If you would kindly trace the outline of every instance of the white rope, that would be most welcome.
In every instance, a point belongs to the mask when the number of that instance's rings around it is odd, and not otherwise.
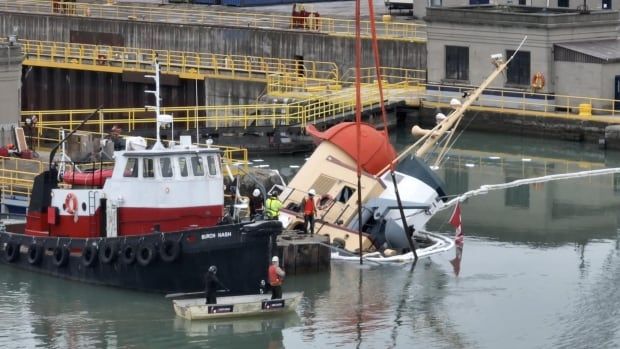
[[[440,211],[455,205],[458,202],[462,202],[471,197],[487,194],[489,191],[506,189],[530,184],[547,182],[566,179],[581,178],[586,177],[620,173],[620,168],[607,168],[604,169],[584,171],[562,174],[557,174],[517,180],[511,182],[499,184],[485,185],[480,186],[480,188],[466,192],[450,200],[442,207],[437,210]]]

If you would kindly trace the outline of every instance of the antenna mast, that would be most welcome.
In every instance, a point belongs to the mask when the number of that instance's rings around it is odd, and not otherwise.
[[[160,65],[156,57],[154,64],[155,68],[155,75],[145,75],[146,78],[150,78],[154,79],[155,83],[155,90],[145,90],[145,93],[152,94],[155,96],[155,106],[148,106],[144,107],[148,110],[155,111],[156,115],[156,142],[152,149],[164,149],[162,142],[161,144],[160,127],[163,125],[172,124],[172,141],[174,141],[173,137],[174,133],[172,118],[173,115],[161,114],[160,79]]]

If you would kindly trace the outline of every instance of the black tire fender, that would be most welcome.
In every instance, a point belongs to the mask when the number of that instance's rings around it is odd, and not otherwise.
[[[138,262],[141,266],[147,266],[153,262],[157,255],[157,252],[155,248],[152,243],[146,242],[142,242],[139,246],[137,250],[136,258]]]
[[[96,245],[88,244],[82,249],[82,264],[87,267],[91,267],[96,262],[98,254],[98,250]]]
[[[8,262],[12,262],[16,261],[19,257],[20,253],[20,244],[13,242],[9,241],[8,243],[7,241],[4,251],[5,257]]]
[[[69,249],[65,246],[56,246],[53,251],[52,258],[53,264],[57,267],[62,267],[66,265],[69,259],[69,253],[70,255]]]
[[[114,262],[119,252],[118,246],[117,243],[111,241],[107,241],[102,244],[99,249],[99,259],[102,263],[107,264]]]
[[[180,255],[181,249],[179,241],[170,239],[164,239],[161,243],[159,247],[159,255],[162,261],[167,262],[172,262],[176,260]]]
[[[136,252],[136,246],[130,243],[126,243],[122,245],[120,252],[120,258],[123,264],[127,265],[131,265],[135,262],[137,253]]]
[[[33,243],[29,245],[27,254],[28,256],[28,263],[32,265],[36,265],[40,264],[43,256],[43,247],[39,245],[37,245],[35,241]]]

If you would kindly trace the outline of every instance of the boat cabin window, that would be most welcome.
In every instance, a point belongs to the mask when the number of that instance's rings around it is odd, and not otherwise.
[[[214,176],[217,175],[217,163],[216,156],[212,155],[208,155],[210,156],[207,156],[207,162],[209,173],[210,176]]]
[[[167,158],[160,158],[159,161],[162,177],[166,178],[173,177],[173,172],[171,159],[166,157]]]
[[[123,176],[126,177],[138,177],[138,159],[136,158],[129,158],[127,161],[124,172]]]
[[[143,178],[153,178],[154,176],[154,159],[150,158],[144,158],[143,161]]]
[[[192,167],[194,176],[204,176],[205,174],[204,170],[203,161],[201,157],[199,156],[192,156],[191,159]]]
[[[179,157],[178,159],[180,174],[183,177],[187,177],[188,175],[187,161],[185,157]]]
[[[352,197],[356,190],[352,188],[345,185],[337,196],[336,199],[338,202],[345,203]]]

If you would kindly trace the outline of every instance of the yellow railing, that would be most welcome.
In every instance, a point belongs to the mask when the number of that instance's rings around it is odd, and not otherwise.
[[[517,113],[521,115],[544,116],[560,117],[573,119],[596,120],[613,123],[620,122],[620,108],[615,107],[620,105],[620,100],[590,97],[540,93],[536,93],[520,90],[487,88],[484,93],[473,103],[470,109],[491,110],[498,112]],[[425,84],[426,90],[420,93],[424,105],[431,106],[449,106],[450,100],[455,97],[459,98],[464,94],[469,92],[475,87],[469,86],[449,86],[434,84]],[[588,105],[592,115],[579,114],[580,105]]]
[[[225,164],[242,164],[247,166],[248,162],[248,153],[247,149],[238,147],[217,145],[216,143],[211,146],[219,149],[222,153],[222,159]],[[33,136],[38,148],[48,145],[58,143],[60,139],[60,134],[64,127],[37,126],[37,134]],[[80,134],[85,134],[108,135],[101,132],[96,132],[84,130],[80,130]],[[155,139],[151,138],[144,138],[152,144],[155,142]],[[201,143],[199,144],[195,144],[201,147],[206,147],[206,144]]]
[[[339,76],[338,69],[335,63],[265,57],[188,52],[144,49],[98,45],[93,45],[19,39],[25,56],[24,65],[53,66],[62,68],[116,72],[131,71],[152,72],[155,59],[160,62],[162,73],[178,75],[183,78],[196,79],[202,79],[206,76],[265,82],[268,74],[279,74],[295,76],[302,75],[304,78],[331,81],[337,80]],[[4,43],[7,39],[0,39]]]
[[[315,96],[303,101],[286,104],[259,104],[253,105],[168,107],[162,108],[162,113],[173,115],[175,127],[183,127],[187,130],[203,127],[209,128],[262,126],[273,127],[298,124],[304,128],[307,123],[325,119],[331,116],[353,111],[355,106],[354,91],[349,89],[326,95]],[[117,109],[101,109],[98,114],[86,123],[84,129],[101,134],[107,133],[112,125],[118,125],[128,132],[132,132],[140,125],[154,125],[154,114],[150,112],[145,112],[143,108],[119,108]],[[51,140],[45,138],[49,128],[56,129],[73,129],[81,123],[83,119],[92,113],[93,109],[74,110],[22,111],[22,119],[37,117],[38,121],[35,127],[35,133],[39,140]],[[374,86],[365,86],[363,90],[363,107],[373,106],[379,102],[379,94]]]
[[[54,7],[51,1],[19,0],[1,0],[0,5],[0,10],[11,12],[21,12],[86,17],[109,18],[125,20],[160,22],[201,25],[214,25],[247,27],[274,30],[280,30],[284,29],[316,32],[340,36],[353,36],[355,32],[355,21],[351,20],[322,17],[315,17],[310,19],[285,15],[273,15],[243,11],[236,12],[228,11],[216,11],[208,10],[195,6],[190,9],[148,6],[104,5],[85,3],[58,3]],[[380,39],[409,41],[414,42],[426,42],[425,26],[420,24],[396,22],[384,22],[378,21],[376,26],[377,36]],[[361,21],[361,35],[366,38],[371,38],[370,21]]]
[[[0,158],[0,186],[3,197],[16,196],[22,196],[29,197],[31,193],[32,185],[35,176],[43,170],[43,165],[40,161],[15,158]]]
[[[424,84],[426,80],[426,70],[389,67],[381,67],[380,70],[382,80],[386,88],[394,87],[398,86],[402,87],[411,86],[419,86]],[[361,68],[360,80],[362,84],[375,84],[377,80],[376,68],[372,67]],[[354,68],[349,68],[344,74],[341,80],[349,86],[355,82],[355,72]]]

